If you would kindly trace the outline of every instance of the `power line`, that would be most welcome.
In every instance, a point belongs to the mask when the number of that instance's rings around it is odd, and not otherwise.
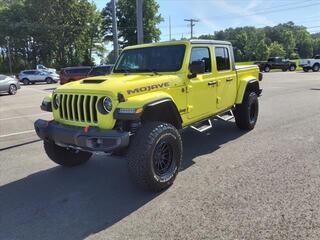
[[[241,16],[227,17],[230,15],[224,15],[216,16],[213,18],[223,18],[224,20],[231,19],[235,19],[250,16],[255,16],[255,15],[263,13],[264,14],[269,13],[273,14],[274,13],[281,12],[285,12],[289,10],[293,10],[298,9],[310,7],[318,5],[320,5],[320,2],[316,3],[314,3],[306,5],[297,5],[293,7],[287,7],[283,9],[277,9],[279,8],[272,10],[264,11],[255,11],[254,13],[250,14],[242,14]]]
[[[199,22],[199,20],[193,19],[184,19],[184,21],[189,22],[190,22],[191,37],[192,40],[193,36],[193,27],[196,25],[193,23],[198,22]]]

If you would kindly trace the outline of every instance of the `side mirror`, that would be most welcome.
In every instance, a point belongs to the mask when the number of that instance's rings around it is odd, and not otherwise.
[[[190,74],[188,76],[189,78],[193,78],[197,76],[197,74],[201,74],[205,73],[205,62],[203,61],[193,61],[189,66]]]

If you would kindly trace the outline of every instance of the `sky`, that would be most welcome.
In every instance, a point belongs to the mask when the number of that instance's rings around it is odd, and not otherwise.
[[[292,21],[297,24],[306,26],[311,33],[320,32],[320,0],[254,0],[156,0],[160,7],[159,12],[164,19],[164,22],[160,23],[159,27],[161,31],[161,41],[169,40],[169,16],[171,19],[171,26],[172,38],[179,39],[182,37],[190,38],[190,24],[183,20],[193,18],[200,21],[195,23],[194,32],[194,36],[199,36],[203,34],[212,34],[216,31],[225,29],[230,27],[253,26],[257,27],[272,26],[290,21]],[[99,9],[102,9],[109,0],[93,0]],[[135,0],[131,1],[135,4]]]

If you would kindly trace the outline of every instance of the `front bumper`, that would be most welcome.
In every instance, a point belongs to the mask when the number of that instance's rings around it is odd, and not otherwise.
[[[94,152],[97,151],[106,152],[110,152],[127,147],[129,144],[129,132],[121,132],[114,130],[101,130],[97,128],[93,127],[85,128],[70,126],[63,125],[58,123],[54,121],[46,121],[39,118],[34,124],[35,129],[37,134],[41,139],[46,140],[54,141],[57,145],[74,148],[81,149],[81,150]]]
[[[308,64],[299,64],[299,67],[306,68],[310,68],[312,67]]]

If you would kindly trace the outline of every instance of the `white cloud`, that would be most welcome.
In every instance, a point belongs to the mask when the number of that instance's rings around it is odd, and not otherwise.
[[[234,4],[233,2],[224,0],[218,0],[220,1],[215,1],[215,5],[218,5],[226,11],[237,15],[241,17],[247,18],[251,20],[253,24],[272,25],[276,24],[271,20],[269,19],[264,16],[256,15],[251,15],[255,12],[252,10],[258,6],[263,4],[263,2],[255,0],[251,0],[246,7],[242,7],[238,4]]]

